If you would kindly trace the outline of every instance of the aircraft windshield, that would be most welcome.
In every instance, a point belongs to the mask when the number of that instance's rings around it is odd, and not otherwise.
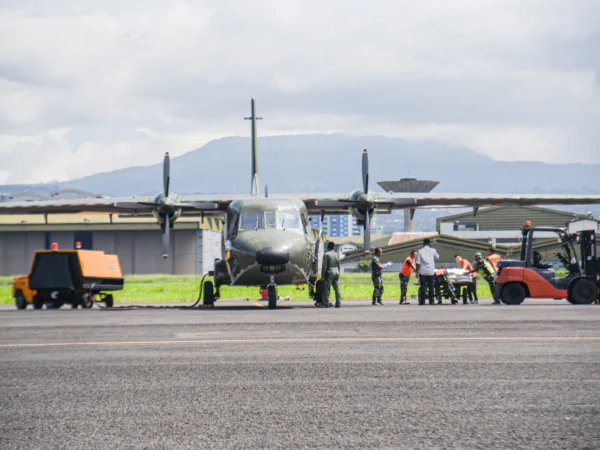
[[[247,230],[251,230],[264,228],[264,217],[263,213],[242,213],[240,223],[240,230],[242,231]]]
[[[302,229],[301,224],[300,214],[297,212],[278,212],[278,229],[287,229],[300,230]]]
[[[275,212],[267,212],[265,213],[266,223],[266,228],[270,228],[272,229],[276,228],[276,223]]]
[[[293,211],[269,211],[271,212],[257,213],[252,212],[245,213],[241,213],[239,221],[239,230],[241,231],[261,229],[275,229],[296,230],[301,231],[303,230],[301,217],[299,212]]]

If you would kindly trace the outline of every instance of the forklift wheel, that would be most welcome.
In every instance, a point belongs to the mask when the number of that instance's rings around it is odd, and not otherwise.
[[[515,283],[508,283],[502,290],[501,295],[501,299],[504,304],[509,305],[518,305],[520,304],[525,300],[526,292],[522,285]]]
[[[589,279],[580,279],[575,282],[570,290],[570,294],[567,300],[572,304],[592,304],[597,299],[598,295],[598,288],[595,282]]]

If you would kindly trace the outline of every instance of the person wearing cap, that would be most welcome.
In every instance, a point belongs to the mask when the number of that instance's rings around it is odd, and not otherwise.
[[[400,291],[401,291],[399,304],[409,304],[407,297],[408,286],[410,277],[416,269],[416,259],[417,251],[413,249],[408,257],[404,261],[403,265],[399,273],[400,283]]]
[[[495,272],[499,271],[498,270],[498,262],[503,259],[502,258],[499,254],[497,254],[494,248],[495,247],[489,247],[488,250],[488,254],[486,258],[491,264]]]
[[[475,304],[479,304],[476,287],[477,274],[474,270],[470,262],[457,254],[455,256],[455,260],[458,264],[459,268],[467,271],[467,273],[471,274],[472,279],[472,283],[468,287],[469,303]]]
[[[475,263],[474,270],[475,272],[480,271],[486,281],[487,281],[491,291],[494,302],[494,304],[500,304],[500,300],[496,298],[495,289],[495,282],[496,272],[493,267],[491,263],[488,259],[484,259],[480,252],[475,252]]]
[[[374,287],[372,297],[372,305],[383,305],[382,301],[382,297],[384,289],[382,278],[382,271],[385,267],[385,265],[381,264],[380,259],[382,255],[382,249],[378,247],[375,249],[375,253],[373,257],[371,262],[372,278],[373,285]]]
[[[340,263],[339,258],[334,249],[335,245],[331,240],[327,245],[327,252],[324,254],[322,264],[322,278],[325,282],[325,292],[323,304],[324,307],[328,307],[331,288],[332,286],[334,288],[336,300],[335,305],[336,308],[341,307],[341,302],[342,298],[339,286],[340,272]]]
[[[418,274],[420,286],[419,293],[419,305],[425,305],[425,292],[427,288],[429,293],[428,297],[430,306],[434,304],[434,287],[435,261],[440,258],[438,252],[430,246],[431,242],[427,237],[423,242],[423,247],[418,251],[416,261],[417,274]]]

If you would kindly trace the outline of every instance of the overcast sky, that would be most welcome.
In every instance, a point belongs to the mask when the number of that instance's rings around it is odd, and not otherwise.
[[[249,134],[249,124],[241,119],[249,113],[249,98],[255,95],[261,116],[259,134],[334,132],[404,136],[411,139],[432,139],[464,145],[501,160],[519,160],[599,162],[600,139],[600,2],[596,0],[454,0],[450,1],[260,0],[179,1],[169,0],[0,0],[0,184],[72,179],[109,169],[159,162],[165,150],[176,156],[198,147],[215,137]]]

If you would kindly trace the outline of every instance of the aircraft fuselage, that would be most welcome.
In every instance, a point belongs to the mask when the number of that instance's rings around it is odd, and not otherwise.
[[[315,280],[318,268],[315,242],[310,225],[308,213],[304,202],[295,198],[267,198],[253,197],[232,202],[228,207],[225,225],[223,229],[222,258],[226,263],[230,285],[263,286],[273,282],[278,285],[304,284]]]

